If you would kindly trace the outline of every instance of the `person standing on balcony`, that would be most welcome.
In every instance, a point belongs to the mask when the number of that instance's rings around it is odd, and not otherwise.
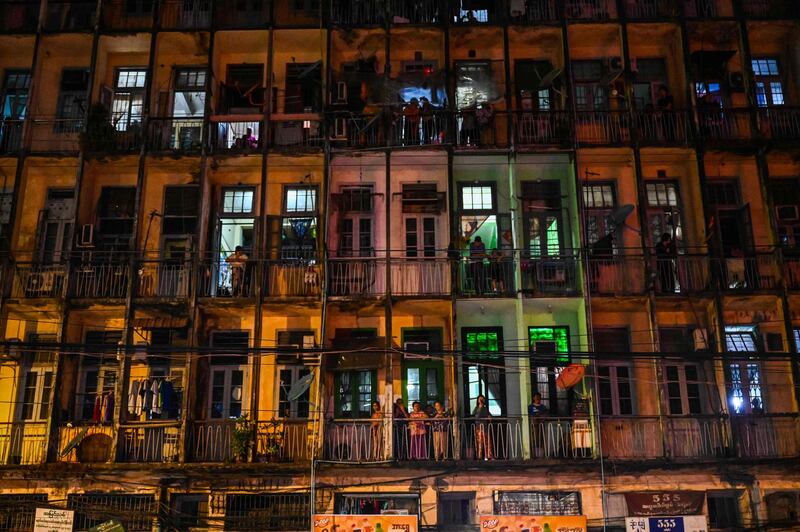
[[[528,406],[528,413],[531,430],[531,444],[535,457],[540,457],[543,453],[544,443],[546,440],[546,424],[541,422],[538,418],[544,417],[548,415],[548,409],[544,404],[542,400],[542,395],[538,392],[533,394],[531,405]]]
[[[489,421],[491,417],[487,404],[485,395],[480,394],[476,399],[476,406],[472,413],[475,425],[475,458],[478,459],[488,460],[492,459],[492,453],[491,444],[489,436]]]
[[[434,403],[434,411],[433,416],[434,420],[431,424],[433,435],[434,460],[438,461],[447,459],[448,443],[448,437],[450,426],[449,415],[439,400]]]
[[[447,249],[447,256],[450,269],[451,287],[451,291],[456,292],[458,285],[459,268],[461,259],[461,251],[456,238],[452,238]]]
[[[409,416],[413,420],[409,422],[411,438],[410,455],[410,459],[415,460],[427,460],[427,443],[426,439],[427,429],[426,422],[422,420],[428,419],[428,415],[422,409],[420,401],[414,401],[412,405],[412,411]]]
[[[494,110],[489,102],[483,102],[476,111],[476,117],[478,132],[476,143],[483,145],[494,145]]]
[[[422,126],[422,144],[434,143],[434,136],[438,137],[438,133],[436,130],[434,112],[433,108],[428,98],[423,96],[420,101],[421,101],[420,113]]]
[[[420,121],[420,110],[418,98],[412,98],[409,103],[403,110],[403,145],[409,145],[418,144],[418,132]]]
[[[392,412],[394,431],[394,453],[395,459],[403,459],[407,458],[408,442],[408,419],[409,415],[402,398],[398,397],[394,403]]]
[[[675,131],[669,115],[673,109],[674,103],[674,99],[666,85],[662,84],[657,88],[656,111],[655,118],[660,127],[662,136],[664,140],[669,141],[675,140],[677,131]]]
[[[476,295],[482,296],[486,286],[484,260],[486,257],[486,248],[480,236],[476,236],[470,246],[470,267],[473,286]]]
[[[245,273],[248,257],[243,251],[242,246],[236,246],[233,254],[229,255],[225,260],[230,266],[231,272],[231,282],[232,294],[234,297],[244,295],[244,283]]]
[[[663,233],[655,249],[658,277],[658,290],[663,293],[675,293],[676,281],[674,270],[674,261],[677,255],[676,247],[674,241],[669,233]]]
[[[492,252],[489,258],[492,286],[492,291],[496,293],[504,293],[506,289],[505,280],[508,274],[507,269],[508,265],[500,249],[495,248]]]
[[[379,461],[383,459],[383,415],[380,403],[377,401],[372,402],[371,429],[371,442],[372,446],[371,459],[375,461]]]

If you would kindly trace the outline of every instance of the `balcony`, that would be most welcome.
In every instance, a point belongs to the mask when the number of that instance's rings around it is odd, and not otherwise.
[[[255,116],[253,120],[243,120],[229,121],[212,119],[210,127],[211,137],[211,150],[216,154],[258,154],[262,152],[263,143],[261,134],[262,124]]]
[[[382,0],[365,0],[354,2],[351,0],[332,0],[331,5],[331,23],[347,27],[360,26],[371,26],[384,24],[385,16],[385,2]]]
[[[515,270],[519,263],[510,257],[503,257],[499,259],[477,260],[468,259],[459,261],[458,268],[458,288],[460,297],[497,298],[515,297],[516,293],[515,282]]]
[[[187,442],[188,459],[195,462],[226,462],[233,461],[272,462],[302,462],[310,459],[309,439],[310,435],[308,421],[304,419],[275,419],[267,421],[255,421],[251,445],[245,456],[234,456],[231,444],[231,438],[236,428],[236,420],[204,421],[195,421],[190,424]]]
[[[523,258],[521,264],[522,290],[525,295],[536,297],[561,296],[577,295],[579,291],[579,260],[577,255],[565,255],[561,256],[534,257]]]
[[[78,152],[80,135],[84,127],[84,119],[37,118],[30,121],[31,135],[30,133],[31,143],[30,150],[34,153],[38,152],[53,153]]]
[[[666,18],[677,18],[681,12],[681,2],[674,0],[626,0],[624,7],[627,18],[631,20],[662,20]]]
[[[688,112],[684,111],[637,111],[635,115],[639,138],[640,142],[644,145],[657,146],[681,146],[686,144],[690,137],[690,121]]]
[[[148,150],[158,152],[172,152],[186,154],[193,154],[198,153],[202,150],[204,118],[174,118],[151,118],[148,122]]]
[[[96,2],[92,1],[62,1],[48,0],[44,25],[44,30],[50,32],[65,32],[88,31],[93,30],[96,22]]]
[[[575,21],[588,21],[601,22],[611,20],[615,20],[617,17],[616,0],[565,0],[564,5],[564,12],[567,19]]]
[[[800,140],[800,109],[796,108],[776,107],[770,108],[762,108],[758,109],[759,124],[761,134],[768,139],[779,141],[796,141]]]
[[[440,11],[440,0],[418,0],[412,3],[405,0],[391,0],[390,7],[390,22],[393,24],[438,24],[443,20]]]
[[[800,420],[797,415],[786,415],[774,414],[767,415],[731,416],[731,428],[735,445],[732,450],[735,456],[742,458],[786,458],[797,457],[800,452]]]
[[[110,259],[104,260],[97,258],[90,263],[76,265],[72,267],[70,295],[75,298],[96,299],[121,299],[126,297],[129,278],[129,266],[127,262],[115,263]]]
[[[780,267],[777,256],[769,251],[748,256],[721,258],[711,258],[711,274],[722,291],[735,291],[776,290],[779,286]]]
[[[740,0],[743,14],[748,17],[762,19],[795,19],[800,17],[800,13],[797,4],[794,0]]]
[[[537,417],[529,419],[531,460],[579,460],[590,459],[594,457],[593,435],[590,420],[586,419]]]
[[[664,442],[668,457],[676,460],[687,459],[708,459],[713,460],[723,458],[729,455],[728,451],[731,437],[728,424],[724,418],[711,415],[695,415],[691,416],[671,416],[663,418]]]
[[[160,23],[162,29],[191,30],[201,30],[210,28],[212,8],[212,0],[162,0],[161,5],[161,18]]]
[[[336,258],[328,260],[328,295],[335,297],[357,298],[364,297],[378,297],[386,295],[386,259],[371,257],[355,257],[353,258]]]
[[[708,141],[745,141],[751,139],[752,135],[751,119],[752,113],[750,109],[742,108],[709,109],[701,108],[697,110],[700,130],[700,135]]]
[[[386,142],[383,128],[384,114],[362,114],[337,112],[332,115],[332,127],[329,132],[333,149],[359,149],[384,147]]]
[[[575,126],[577,142],[582,145],[615,145],[626,144],[630,142],[629,115],[628,111],[578,111],[576,115]]]
[[[324,145],[324,136],[322,126],[322,121],[315,119],[295,119],[289,120],[285,119],[277,120],[274,119],[271,124],[272,126],[271,132],[270,147],[277,150],[293,151],[302,150],[311,150],[315,151],[321,149]]]
[[[528,0],[524,5],[524,12],[513,11],[510,13],[512,22],[519,24],[532,24],[551,23],[558,22],[560,18],[556,0]]]
[[[671,259],[658,258],[653,260],[653,270],[655,274],[655,290],[657,295],[681,295],[702,293],[712,289],[709,258],[704,255],[679,255]]]
[[[288,297],[317,298],[321,295],[322,269],[320,264],[313,261],[287,260],[277,260],[275,261],[265,261],[264,266],[264,281],[263,285],[266,297]]]
[[[14,268],[14,276],[11,293],[11,298],[22,299],[50,298],[59,299],[64,297],[65,293],[66,266],[61,264],[45,264],[15,263]]]
[[[464,149],[498,149],[507,148],[509,144],[507,139],[508,113],[492,111],[490,115],[482,117],[480,111],[471,111],[461,110],[455,116],[456,135],[454,141],[457,147]]]
[[[573,140],[572,119],[567,111],[519,111],[514,113],[515,144],[517,148],[561,147],[571,146]]]
[[[192,267],[189,261],[171,260],[144,260],[139,262],[135,287],[135,296],[139,298],[154,298],[170,300],[180,300],[188,298],[191,292]]]
[[[602,443],[602,452],[605,457],[612,459],[636,459],[640,460],[661,457],[665,456],[660,420],[658,417],[604,417],[600,417],[600,435]]]
[[[119,434],[119,447],[117,455],[117,462],[132,462],[136,463],[153,462],[178,462],[181,445],[180,440],[180,423],[142,423],[121,426]]]
[[[642,256],[625,256],[621,255],[609,258],[588,258],[590,292],[594,295],[630,295],[643,294],[646,288],[645,269],[645,262]]]
[[[787,289],[792,290],[800,290],[800,258],[793,256],[784,258],[784,283]]]
[[[452,142],[451,114],[447,111],[437,110],[429,114],[415,118],[398,115],[393,119],[391,142],[393,146],[400,147],[432,146],[446,144]]]
[[[225,300],[238,300],[256,297],[256,289],[257,261],[248,260],[245,264],[236,264],[228,263],[218,259],[202,261],[198,277],[199,289],[199,296],[209,298]]]
[[[7,465],[31,465],[45,463],[47,456],[47,422],[27,422],[5,423],[0,424],[0,464]]]
[[[733,15],[731,0],[685,0],[683,3],[683,14],[688,19],[709,20],[724,17],[732,17]]]
[[[214,2],[215,8],[214,23],[220,29],[255,29],[264,27],[269,24],[270,4],[268,0],[246,0],[232,3]]]
[[[22,139],[24,120],[4,119],[0,123],[0,155],[14,155],[20,151],[22,144]]]
[[[449,296],[451,289],[452,282],[455,278],[456,270],[456,264],[451,265],[447,259],[441,258],[410,258],[392,257],[390,261],[392,296],[424,297],[429,296]]]
[[[57,437],[54,450],[57,461],[72,463],[105,463],[114,459],[113,444],[113,438],[114,430],[112,426],[107,424],[73,425],[69,424],[57,427]]]
[[[151,0],[112,0],[104,2],[101,10],[103,29],[129,31],[150,29],[153,24],[153,7],[155,3]]]
[[[39,16],[39,1],[23,0],[25,1],[5,1],[0,4],[0,31],[12,33],[36,33],[37,27]]]

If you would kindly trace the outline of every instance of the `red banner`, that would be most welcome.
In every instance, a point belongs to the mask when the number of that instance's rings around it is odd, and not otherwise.
[[[628,510],[628,515],[634,517],[661,516],[674,516],[697,515],[703,514],[703,508],[705,500],[705,492],[699,491],[650,491],[646,492],[629,492],[624,494]]]
[[[403,515],[314,515],[314,532],[418,532],[417,516]]]
[[[501,516],[492,515],[480,517],[480,532],[587,532],[587,521],[585,516],[535,516],[507,515]]]

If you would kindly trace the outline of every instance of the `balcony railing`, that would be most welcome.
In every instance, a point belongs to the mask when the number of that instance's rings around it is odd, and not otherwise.
[[[3,119],[0,123],[0,155],[16,154],[20,149],[22,145],[23,120],[7,119]]]
[[[720,258],[711,258],[711,274],[721,290],[729,291],[775,290],[779,287],[778,281],[780,273],[779,261],[774,253],[760,253],[755,255],[738,257]]]
[[[244,263],[230,263],[220,260],[212,260],[201,263],[198,281],[200,285],[200,297],[204,297],[234,299],[249,298],[256,296],[255,284],[258,262],[249,260]]]
[[[101,13],[104,28],[112,30],[133,30],[148,29],[152,27],[153,23],[153,7],[157,3],[149,0],[136,1],[122,0],[112,0],[107,2],[103,2]]]
[[[603,21],[617,19],[616,1],[612,0],[565,0],[564,7],[565,16],[569,19],[573,20],[594,21]]]
[[[331,116],[332,126],[328,133],[334,148],[346,149],[351,148],[372,148],[385,146],[385,139],[383,123],[384,118],[382,114],[362,114],[337,112]]]
[[[600,417],[600,436],[602,440],[602,451],[604,456],[614,459],[645,459],[665,456],[663,443],[661,421],[658,417]]]
[[[784,282],[787,289],[792,290],[800,290],[800,258],[792,256],[793,257],[785,257],[783,261],[784,263]]]
[[[446,296],[450,294],[457,264],[451,264],[448,260],[441,258],[405,258],[395,257],[390,259],[390,263],[392,294],[396,296]]]
[[[90,0],[66,1],[62,1],[48,0],[47,5],[46,18],[44,24],[44,30],[52,32],[89,31],[95,27],[96,2]]]
[[[83,131],[84,123],[83,119],[58,119],[36,118],[31,121],[31,144],[30,148],[32,152],[77,152],[79,149],[79,142],[80,132]]]
[[[758,111],[760,131],[765,138],[784,141],[795,141],[800,140],[800,109],[796,108],[776,107],[770,108],[760,108]]]
[[[7,465],[28,465],[44,463],[47,457],[47,422],[27,422],[5,423],[0,424],[0,463]]]
[[[751,119],[751,109],[736,109],[732,108],[718,109],[712,109],[702,108],[697,110],[700,130],[700,134],[707,140],[712,141],[741,141],[750,139],[752,136]]]
[[[674,18],[679,16],[681,12],[681,1],[675,0],[626,0],[624,6],[627,17],[632,20],[655,20],[667,18]]]
[[[572,120],[567,111],[522,111],[514,113],[515,144],[519,148],[549,146],[567,146],[572,143],[573,135]]]
[[[323,272],[320,264],[315,262],[297,261],[268,261],[264,263],[264,284],[265,296],[270,297],[318,297],[321,293],[322,278]]]
[[[215,2],[215,17],[214,22],[217,27],[221,29],[252,29],[265,27],[269,23],[270,7],[270,2],[267,0],[246,0],[248,1],[231,3],[219,2]]]
[[[54,442],[55,448],[53,452],[58,462],[81,463],[103,463],[114,459],[113,442],[114,428],[110,425],[93,424],[89,425],[69,425],[58,426],[57,431],[57,437]]]
[[[733,15],[731,0],[685,0],[683,3],[683,12],[685,17],[691,19],[712,19],[722,17],[732,17]]]
[[[556,418],[544,417],[530,417],[529,422],[531,459],[590,459],[594,457],[593,448],[593,435],[589,419]]]
[[[406,0],[390,0],[390,22],[394,24],[432,24],[439,23],[442,19],[439,0],[420,0],[413,2],[409,2]]]
[[[689,115],[686,111],[637,111],[636,116],[639,137],[641,142],[648,145],[684,145],[689,139],[690,132]]]
[[[524,12],[512,11],[510,12],[512,22],[517,23],[542,23],[557,22],[560,17],[558,9],[558,3],[554,0],[529,0],[524,3]]]
[[[742,12],[748,17],[754,18],[775,19],[794,19],[800,17],[800,11],[795,0],[740,0]]]
[[[349,0],[331,0],[331,21],[335,24],[352,27],[353,26],[382,25],[385,19],[385,2],[382,0],[364,0],[356,2]]]
[[[122,298],[126,297],[129,278],[129,265],[125,263],[113,263],[97,260],[91,263],[72,266],[71,295],[77,298]]]
[[[39,15],[39,1],[34,1],[25,0],[23,1],[14,1],[0,2],[0,31],[15,33],[32,33],[36,32]]]
[[[180,423],[174,423],[164,424],[148,423],[120,426],[118,461],[123,462],[178,462],[181,445],[180,440]]]
[[[175,117],[171,118],[150,118],[148,125],[148,148],[153,151],[171,151],[185,153],[197,153],[202,149],[203,135],[203,118],[192,118]]]
[[[393,146],[415,146],[438,145],[452,142],[452,135],[451,114],[446,111],[437,110],[423,116],[411,117],[400,115],[394,117],[392,125],[392,134],[391,141]]]
[[[521,263],[522,289],[524,293],[536,296],[541,295],[545,296],[560,295],[576,295],[579,291],[578,257],[574,255],[534,257],[523,258]]]
[[[624,144],[630,142],[629,119],[629,113],[625,111],[577,111],[575,127],[578,144],[593,145],[613,145]]]
[[[655,274],[655,283],[654,287],[657,294],[665,295],[690,294],[704,292],[712,289],[711,282],[709,257],[701,255],[679,255],[672,258],[654,258],[653,270]]]
[[[736,456],[742,458],[778,458],[797,457],[800,452],[800,420],[797,415],[774,415],[731,416],[731,428],[735,445],[734,451]]]
[[[328,260],[328,294],[332,296],[347,297],[381,296],[386,294],[386,259],[370,257],[336,258]]]
[[[148,260],[139,263],[135,288],[135,296],[142,298],[186,299],[190,294],[192,267],[188,261],[168,260]]]
[[[506,418],[494,417],[488,420],[464,419],[459,424],[461,447],[461,457],[465,460],[521,460],[523,456],[523,434],[524,426],[521,418]]]
[[[320,149],[324,144],[324,138],[322,124],[321,120],[313,119],[295,119],[291,120],[273,120],[271,124],[272,128],[271,133],[272,134],[270,146],[275,149],[297,150],[300,149]]]
[[[731,436],[728,424],[724,418],[717,416],[708,416],[695,415],[691,416],[671,416],[663,419],[664,440],[666,445],[668,457],[678,460],[683,459],[717,459],[729,456],[729,451]]]
[[[26,299],[35,298],[64,298],[65,292],[66,266],[61,264],[31,264],[17,263],[14,268],[14,277],[11,295],[14,298]]]
[[[232,454],[231,438],[237,424],[234,420],[204,421],[193,422],[190,426],[187,451],[191,460],[197,462],[223,462],[235,460],[246,460],[258,462],[295,462],[309,460],[309,423],[306,419],[290,420],[276,419],[267,421],[259,421],[255,423],[253,443],[246,457],[237,457]]]
[[[262,126],[260,121],[243,120],[233,121],[218,121],[212,120],[210,128],[211,134],[211,148],[214,153],[222,154],[227,153],[261,153],[263,143],[261,134]]]
[[[646,286],[644,257],[632,256],[617,256],[608,258],[588,258],[590,291],[594,294],[605,295],[639,294],[644,293]]]
[[[512,297],[516,294],[515,279],[515,270],[518,264],[511,257],[505,256],[498,259],[478,260],[467,258],[459,262],[459,276],[458,283],[459,295],[463,297]]]
[[[161,5],[161,27],[165,29],[182,29],[197,30],[208,29],[210,26],[212,9],[212,0],[162,0]]]
[[[329,421],[325,423],[323,454],[323,459],[341,462],[368,462],[383,461],[390,458],[385,449],[388,422],[384,420],[375,421],[370,419],[342,419]]]
[[[455,123],[456,131],[454,142],[460,148],[467,148],[472,149],[481,148],[485,149],[504,148],[509,145],[507,137],[507,126],[509,117],[507,113],[501,112],[482,113],[482,111],[462,110],[455,114]]]

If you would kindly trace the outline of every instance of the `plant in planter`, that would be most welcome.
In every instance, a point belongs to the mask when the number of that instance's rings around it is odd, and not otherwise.
[[[115,143],[116,131],[111,121],[108,109],[101,103],[94,103],[90,109],[85,131],[80,134],[80,141],[81,149],[87,152],[96,153],[100,153],[113,151]]]
[[[250,453],[255,441],[255,424],[248,418],[247,414],[242,414],[236,421],[231,436],[231,454],[234,461],[240,462],[244,462],[248,460]]]

